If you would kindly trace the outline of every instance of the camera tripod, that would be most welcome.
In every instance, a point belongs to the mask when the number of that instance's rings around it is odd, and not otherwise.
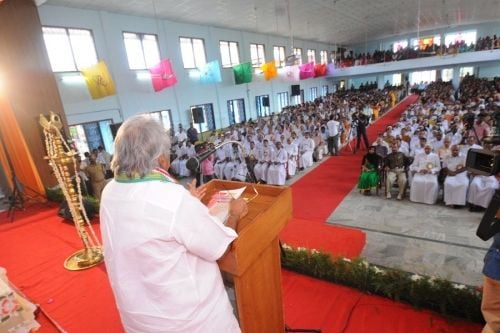
[[[25,210],[25,205],[26,199],[35,199],[35,197],[39,197],[43,198],[44,196],[36,191],[21,183],[17,176],[10,156],[5,143],[2,133],[0,131],[0,140],[1,146],[4,152],[9,169],[11,178],[11,183],[10,195],[8,195],[8,217],[11,223],[13,222],[15,217],[15,210]],[[25,195],[25,189],[29,189],[34,195],[33,197]]]

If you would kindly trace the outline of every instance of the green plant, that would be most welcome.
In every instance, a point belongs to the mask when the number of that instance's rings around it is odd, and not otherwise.
[[[462,318],[476,322],[483,322],[483,318],[480,310],[481,294],[476,287],[453,283],[444,279],[418,275],[400,270],[371,264],[358,257],[352,260],[340,257],[332,258],[329,254],[303,248],[294,248],[285,244],[283,246],[282,266],[287,269],[317,278],[354,288],[369,294],[374,294],[398,301],[408,303],[417,308],[429,309],[447,316]]]

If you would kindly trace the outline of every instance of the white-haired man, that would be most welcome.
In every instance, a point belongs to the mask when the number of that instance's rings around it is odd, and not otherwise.
[[[235,230],[238,220],[248,211],[245,202],[240,199],[230,202],[229,217],[225,225],[209,214],[208,208],[201,203],[197,196],[201,195],[191,183],[191,194],[168,175],[170,145],[168,137],[160,124],[148,116],[136,116],[125,121],[119,130],[115,142],[115,153],[112,165],[115,177],[104,189],[100,208],[101,226],[106,267],[125,332],[241,332],[234,314],[216,261],[225,253],[229,245],[237,236]]]
[[[430,204],[435,204],[437,200],[439,188],[437,176],[440,169],[440,161],[438,155],[431,152],[432,148],[428,143],[424,148],[424,152],[416,155],[415,159],[409,169],[415,173],[412,179],[410,193],[410,201]]]
[[[456,144],[451,147],[451,156],[444,157],[443,166],[446,176],[444,183],[444,201],[446,205],[451,205],[455,207],[465,206],[466,204],[467,191],[469,186],[469,179],[466,170],[466,157],[460,154],[460,149]]]

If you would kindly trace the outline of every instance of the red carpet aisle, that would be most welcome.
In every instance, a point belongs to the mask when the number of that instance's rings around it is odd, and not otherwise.
[[[358,180],[361,160],[366,150],[353,154],[346,148],[344,148],[340,157],[331,157],[319,166],[292,185],[293,193],[293,201],[294,217],[298,218],[324,222],[336,208],[344,198],[351,191]],[[413,94],[404,100],[370,126],[367,131],[368,137],[371,142],[376,139],[378,133],[384,131],[386,127],[393,124],[399,119],[401,114],[408,106],[416,101],[418,97]]]
[[[332,254],[336,256],[343,256],[349,258],[359,257],[365,245],[365,233],[357,229],[333,226],[322,223],[315,223],[305,219],[292,218],[280,235],[282,242],[295,247],[304,247],[310,249],[315,249],[319,251]]]
[[[49,209],[16,221],[12,223],[6,223],[0,226],[0,265],[6,268],[10,281],[30,299],[41,306],[53,320],[68,332],[72,333],[105,332],[114,333],[123,331],[108,281],[104,265],[83,271],[75,272],[67,271],[63,266],[63,262],[69,255],[82,248],[82,244],[78,237],[74,226],[61,222],[61,218],[57,217],[55,209]],[[51,327],[45,325],[43,332],[55,332]],[[98,224],[93,230],[98,231]]]

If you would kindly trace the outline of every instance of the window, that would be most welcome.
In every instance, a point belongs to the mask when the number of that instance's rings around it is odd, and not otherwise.
[[[159,50],[157,40],[157,36],[153,34],[146,34],[123,32],[123,37],[128,60],[129,68],[133,70],[141,70],[150,68],[159,63],[160,59]]]
[[[461,67],[459,72],[460,78],[462,78],[467,75],[474,75],[474,67]]]
[[[257,117],[262,117],[269,116],[270,114],[270,106],[269,95],[259,95],[261,96],[256,96],[256,105]]]
[[[402,40],[395,42],[393,45],[393,52],[397,52],[408,47],[408,40]]]
[[[227,100],[228,111],[229,121],[230,125],[237,124],[246,121],[246,117],[244,99],[243,98],[239,99]]]
[[[265,63],[265,49],[264,44],[250,44],[250,51],[252,66],[255,67],[259,67]]]
[[[110,127],[112,120],[101,120],[103,121],[91,122],[69,126],[70,135],[82,159],[85,152],[90,152],[95,149],[102,145],[108,153],[113,154],[114,150],[112,133]]]
[[[326,50],[322,50],[321,52],[320,50],[320,63],[323,64],[327,64],[328,62],[328,52]]]
[[[453,68],[448,68],[446,69],[442,69],[441,74],[441,78],[443,82],[447,82],[452,81],[453,77]]]
[[[204,122],[198,124],[200,133],[208,131],[212,131],[216,129],[213,108],[213,104],[211,103],[206,103],[208,104],[195,105],[191,106],[191,121],[194,123],[193,112],[192,110],[195,108],[202,108],[204,117]]]
[[[188,38],[180,37],[180,43],[181,51],[184,67],[186,69],[192,69],[200,67],[206,63],[206,59],[204,43],[204,39],[192,38]]]
[[[397,73],[392,75],[392,86],[400,86],[402,83],[402,75],[401,73]]]
[[[475,44],[476,42],[476,31],[463,31],[465,32],[461,32],[446,34],[445,37],[445,46],[449,46],[452,44],[464,42],[466,45]]]
[[[323,85],[321,91],[321,95],[323,96],[327,96],[328,92],[329,92],[328,85]]]
[[[159,111],[149,112],[150,116],[162,124],[163,127],[168,131],[173,131],[173,127],[172,126],[173,122],[172,119],[171,110],[163,110]]]
[[[318,88],[316,87],[311,87],[310,90],[310,101],[314,101],[318,96]]]
[[[430,71],[426,71],[414,72],[410,73],[410,83],[411,85],[415,84],[426,83],[434,82],[436,79],[436,70],[428,70]]]
[[[220,41],[220,47],[221,59],[222,67],[225,68],[229,68],[240,63],[239,58],[239,50],[238,43],[236,42],[224,41]]]
[[[97,63],[97,56],[93,38],[91,31],[86,29],[77,29],[50,27],[42,27],[44,41],[53,72],[77,71],[83,68],[89,67]]]
[[[308,49],[307,52],[308,62],[314,62],[315,64],[316,60],[316,50],[312,49]]]
[[[285,47],[281,46],[274,46],[273,49],[274,58],[275,62],[275,66],[278,68],[286,66],[285,65]]]
[[[424,50],[429,46],[434,46],[432,45],[440,46],[441,44],[441,37],[440,35],[436,35],[434,36],[422,37],[418,39],[416,38],[412,38],[411,42],[411,46],[412,46],[414,50]]]
[[[297,56],[298,60],[298,63],[299,65],[302,64],[302,49],[300,48],[293,48],[293,54]]]
[[[289,105],[289,101],[288,92],[282,92],[277,94],[277,98],[278,104],[279,112],[281,112],[283,108],[288,106]]]

